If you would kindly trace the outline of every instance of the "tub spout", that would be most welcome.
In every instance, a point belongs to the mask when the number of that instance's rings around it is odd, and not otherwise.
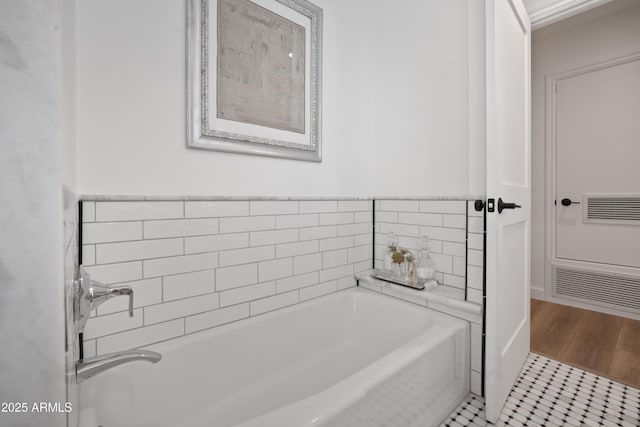
[[[125,363],[136,361],[145,361],[155,363],[161,360],[162,355],[156,352],[145,350],[132,350],[120,352],[111,353],[87,359],[80,360],[76,364],[76,373],[78,383],[102,372]]]

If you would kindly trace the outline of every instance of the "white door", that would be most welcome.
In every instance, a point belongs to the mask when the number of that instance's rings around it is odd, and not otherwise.
[[[550,267],[547,278],[552,299],[559,299],[563,302],[637,318],[640,314],[640,197],[640,119],[640,53],[594,65],[548,78],[549,108],[550,152],[555,155],[555,169],[552,160],[549,173],[552,197],[549,204],[551,232]]]
[[[556,190],[558,197],[556,209],[556,258],[640,268],[640,176],[640,78],[640,57],[632,61],[619,63],[558,80],[556,84]]]
[[[521,0],[486,0],[487,115],[487,196],[495,200],[492,213],[489,202],[487,208],[486,321],[486,354],[485,377],[486,415],[489,421],[496,420],[529,352],[530,342],[530,203],[530,22]],[[505,209],[499,214],[499,200],[521,206],[516,209]]]

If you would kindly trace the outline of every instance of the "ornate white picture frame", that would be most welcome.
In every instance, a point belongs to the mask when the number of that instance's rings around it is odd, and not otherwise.
[[[322,9],[305,0],[188,0],[187,18],[187,146],[193,148],[321,162],[321,67],[322,45]]]

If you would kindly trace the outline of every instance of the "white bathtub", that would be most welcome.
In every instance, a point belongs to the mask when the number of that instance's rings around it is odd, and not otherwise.
[[[221,427],[232,426],[253,427],[320,426],[353,427],[392,426],[429,426],[441,422],[469,392],[469,328],[467,322],[379,294],[356,288],[255,317],[146,348],[163,353],[163,360],[156,365],[137,362],[112,369],[80,384],[81,417],[85,425],[108,427]]]

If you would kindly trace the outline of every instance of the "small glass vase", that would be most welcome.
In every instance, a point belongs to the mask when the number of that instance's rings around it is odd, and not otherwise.
[[[429,247],[429,238],[426,236],[422,236],[420,243],[420,249],[418,253],[416,264],[417,264],[416,269],[417,278],[422,281],[427,281],[434,280],[436,272],[436,267],[430,255]]]

